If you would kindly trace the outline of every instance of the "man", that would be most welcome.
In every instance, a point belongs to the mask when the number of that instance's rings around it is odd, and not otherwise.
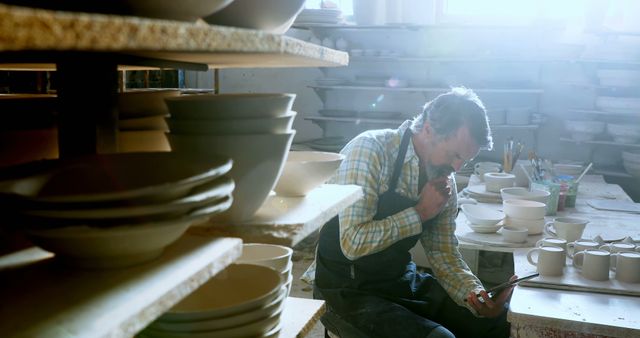
[[[491,299],[461,257],[454,232],[457,213],[457,195],[452,173],[476,156],[481,148],[492,149],[492,139],[483,104],[472,91],[464,88],[455,88],[431,101],[413,121],[406,121],[396,130],[376,130],[364,132],[349,142],[341,152],[347,156],[333,179],[333,183],[360,185],[365,193],[363,199],[346,209],[321,229],[316,259],[315,296],[325,299],[330,310],[366,337],[509,337],[505,303],[512,292],[510,288]],[[435,276],[418,273],[409,252],[420,239]],[[347,334],[339,332],[343,338],[349,338]]]

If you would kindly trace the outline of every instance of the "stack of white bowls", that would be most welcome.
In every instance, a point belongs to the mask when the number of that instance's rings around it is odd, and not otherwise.
[[[605,128],[605,123],[598,121],[589,121],[569,120],[565,120],[565,127],[570,134],[572,139],[576,141],[590,141],[595,139],[598,135],[603,133]]]
[[[164,314],[142,331],[140,336],[145,337],[175,338],[182,337],[202,338],[209,337],[229,338],[252,337],[269,338],[278,336],[280,329],[280,321],[287,292],[286,288],[282,283],[280,274],[271,268],[249,264],[233,264],[219,273]]]
[[[514,186],[516,178],[515,175],[507,173],[496,173],[490,172],[492,173],[484,173],[484,179],[487,192],[498,193],[502,190],[501,189]]]
[[[635,152],[629,151],[623,151],[622,153],[623,161],[623,165],[626,171],[637,179],[640,179],[640,152],[636,151]]]
[[[550,196],[550,192],[542,190],[536,189],[529,189],[522,187],[510,187],[508,188],[504,188],[500,191],[503,201],[516,199],[519,200],[527,200],[540,202],[546,204]]]
[[[250,219],[264,202],[280,175],[295,133],[291,128],[296,112],[290,111],[296,94],[273,93],[255,94],[209,94],[185,95],[166,99],[171,116],[167,121],[171,132],[167,135],[172,151],[190,153],[204,157],[220,155],[231,157],[233,161],[233,167],[230,174],[236,183],[233,206],[221,216],[219,220],[237,223]]]
[[[0,198],[4,207],[15,215],[4,215],[9,219],[16,218],[35,244],[53,253],[65,262],[78,266],[95,268],[128,266],[154,259],[161,254],[164,248],[179,238],[193,223],[206,221],[212,215],[226,210],[231,206],[234,181],[226,175],[231,168],[231,161],[228,157],[213,156],[206,159],[166,152],[153,153],[133,153],[85,156],[69,159],[41,161],[9,168],[0,172]]]
[[[468,221],[468,225],[474,232],[483,233],[496,233],[502,226],[501,222],[505,217],[504,213],[481,205],[471,204],[463,204],[461,208]]]
[[[247,243],[243,245],[243,251],[241,257],[235,262],[242,264],[252,264],[264,266],[271,268],[280,274],[284,286],[287,288],[287,296],[291,289],[293,277],[292,276],[292,270],[293,264],[291,259],[292,257],[293,249],[283,246],[271,244],[253,243]]]
[[[513,199],[503,201],[503,210],[506,216],[504,221],[505,225],[510,227],[528,230],[529,235],[533,235],[542,233],[545,223],[544,217],[546,212],[546,204],[536,201]]]
[[[627,144],[633,144],[637,143],[640,139],[640,125],[631,123],[632,124],[617,124],[607,123],[607,130],[608,134],[612,137],[615,142]]]

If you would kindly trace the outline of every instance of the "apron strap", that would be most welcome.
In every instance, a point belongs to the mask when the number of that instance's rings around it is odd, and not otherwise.
[[[389,187],[389,191],[395,192],[400,175],[401,174],[402,168],[404,161],[409,142],[411,138],[412,134],[410,128],[407,128],[404,133],[402,139],[399,150],[399,153],[394,164],[393,172],[390,180]]]

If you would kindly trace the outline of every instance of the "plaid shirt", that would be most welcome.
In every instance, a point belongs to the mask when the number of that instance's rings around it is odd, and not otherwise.
[[[410,207],[386,218],[374,221],[379,196],[388,190],[393,169],[404,131],[409,128],[411,121],[406,121],[396,130],[387,129],[367,131],[349,142],[342,151],[347,156],[330,182],[336,184],[354,184],[363,187],[364,198],[339,213],[341,246],[344,255],[351,260],[384,250],[397,241],[422,233],[422,222],[415,208]],[[425,231],[420,239],[434,274],[440,283],[457,304],[466,305],[463,301],[469,291],[478,291],[482,289],[481,283],[473,274],[458,251],[458,240],[454,234],[457,211],[457,194],[454,193],[443,210],[432,223],[428,231]],[[417,201],[419,197],[418,185],[419,171],[419,160],[415,152],[412,142],[409,142],[396,192],[404,196]],[[455,181],[450,185],[455,188]]]

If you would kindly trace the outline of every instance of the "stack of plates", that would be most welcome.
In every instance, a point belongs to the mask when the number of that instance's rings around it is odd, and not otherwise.
[[[0,199],[9,217],[13,216],[27,231],[33,242],[44,249],[52,252],[70,264],[94,268],[127,266],[150,260],[160,255],[165,247],[176,240],[195,222],[202,222],[212,215],[228,209],[231,204],[234,181],[226,175],[231,168],[231,160],[225,157],[215,157],[201,159],[165,152],[155,153],[135,153],[85,156],[69,159],[40,161],[5,169],[0,174]]]
[[[342,22],[342,11],[335,9],[304,9],[297,17],[294,23],[295,25],[316,24],[336,24]]]
[[[287,288],[282,282],[280,274],[271,268],[257,265],[245,264],[233,264],[211,279],[176,305],[141,332],[141,336],[146,337],[176,338],[181,337],[209,337],[228,338],[251,337],[277,337],[280,330],[280,319],[284,306],[284,302],[287,296]]]
[[[478,184],[476,185],[471,185],[464,189],[463,188],[463,192],[469,197],[474,199],[479,202],[484,203],[501,203],[502,199],[500,193],[491,192],[486,190],[486,184]]]
[[[273,269],[280,274],[282,280],[284,285],[287,289],[287,295],[289,294],[292,283],[292,270],[293,264],[291,260],[293,249],[283,246],[271,244],[253,243],[247,243],[243,245],[242,256],[235,262],[239,263],[259,265],[268,267]]]
[[[171,131],[167,136],[173,152],[189,153],[195,156],[205,158],[219,154],[233,158],[233,167],[229,175],[235,180],[237,186],[234,192],[234,203],[228,211],[220,215],[219,220],[240,223],[251,218],[266,199],[280,175],[295,133],[291,126],[297,113],[291,110],[296,95],[284,93],[231,93],[227,94],[209,94],[185,95],[165,99],[170,112],[170,117],[167,121]]]

